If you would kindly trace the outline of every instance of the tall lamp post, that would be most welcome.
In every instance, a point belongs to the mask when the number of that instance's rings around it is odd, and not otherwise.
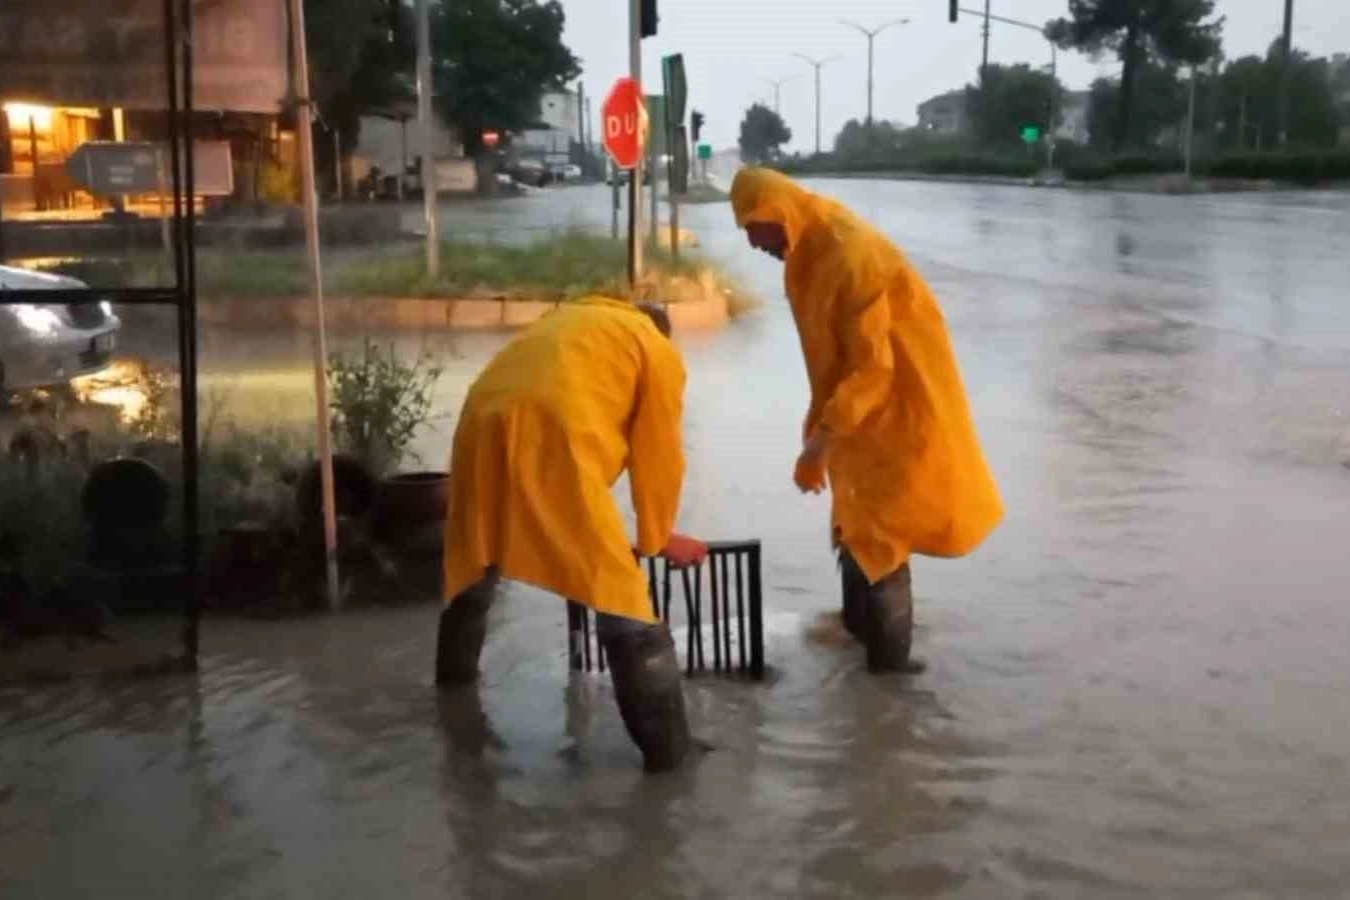
[[[1280,146],[1284,146],[1287,141],[1289,122],[1289,98],[1292,69],[1293,0],[1284,0],[1284,17],[1281,41],[1281,61],[1277,118],[1278,133],[1277,138]]]
[[[868,52],[867,65],[867,111],[866,124],[870,127],[873,122],[873,87],[874,39],[881,33],[890,28],[910,23],[909,18],[903,18],[884,23],[870,29],[851,21],[845,20],[840,20],[840,24],[858,31],[867,39]]]
[[[774,88],[774,112],[781,115],[781,86],[794,78],[790,76],[785,78],[775,80],[773,79],[765,79],[766,83],[770,85]]]
[[[815,152],[818,156],[821,152],[821,71],[824,66],[841,58],[837,56],[821,59],[817,59],[798,53],[793,55],[814,67],[815,83]]]

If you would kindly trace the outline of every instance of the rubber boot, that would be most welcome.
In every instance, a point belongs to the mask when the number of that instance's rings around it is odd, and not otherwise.
[[[847,632],[856,639],[865,640],[868,585],[866,578],[846,548],[840,545],[838,549],[838,558],[841,577],[842,599],[842,622]]]
[[[456,596],[444,609],[440,618],[436,662],[436,684],[440,686],[460,685],[476,681],[479,674],[479,660],[485,640],[488,614],[496,588],[496,577],[490,575]]]
[[[648,624],[601,614],[598,618],[597,629],[610,668],[612,683],[622,719],[631,738],[643,754],[646,772],[662,772],[674,769],[682,763],[692,746],[683,693],[683,678],[669,628],[663,624]]]
[[[892,672],[916,674],[926,670],[926,664],[921,660],[911,658],[913,623],[913,609],[910,568],[906,563],[893,573],[868,587],[867,592],[865,644],[868,670],[875,673]]]

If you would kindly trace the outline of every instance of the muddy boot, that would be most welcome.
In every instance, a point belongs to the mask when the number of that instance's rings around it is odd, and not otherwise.
[[[864,638],[868,670],[875,673],[892,672],[916,674],[926,670],[926,664],[921,660],[911,657],[913,622],[913,609],[910,568],[906,565],[867,588],[866,629]]]
[[[443,611],[440,618],[436,662],[436,685],[443,686],[464,684],[476,681],[479,673],[479,660],[485,639],[488,614],[495,591],[496,579],[490,575],[453,598]]]
[[[838,551],[838,557],[841,576],[842,598],[842,622],[847,632],[856,639],[864,641],[868,591],[867,579],[847,549],[840,544]]]
[[[602,614],[598,618],[597,629],[611,672],[612,682],[621,715],[630,736],[644,756],[645,769],[650,773],[675,769],[686,757],[692,744],[683,695],[683,680],[670,631],[663,623],[653,625]]]

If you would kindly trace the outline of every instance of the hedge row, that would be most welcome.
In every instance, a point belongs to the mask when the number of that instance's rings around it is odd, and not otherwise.
[[[1350,148],[1337,150],[1231,154],[1194,159],[1192,167],[1193,174],[1203,177],[1279,181],[1307,185],[1350,180]],[[1024,157],[972,154],[954,154],[941,156],[841,161],[828,155],[786,162],[780,168],[791,174],[862,174],[892,172],[913,172],[933,174],[1031,177],[1041,170],[1041,161]],[[1091,182],[1112,178],[1180,173],[1184,170],[1184,160],[1177,154],[1133,155],[1101,158],[1079,150],[1061,155],[1061,167],[1068,180]]]

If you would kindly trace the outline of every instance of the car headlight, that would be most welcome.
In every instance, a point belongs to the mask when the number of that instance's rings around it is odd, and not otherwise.
[[[13,307],[15,316],[20,325],[37,336],[42,337],[50,337],[58,331],[61,325],[59,317],[50,309],[31,305],[17,305]]]

